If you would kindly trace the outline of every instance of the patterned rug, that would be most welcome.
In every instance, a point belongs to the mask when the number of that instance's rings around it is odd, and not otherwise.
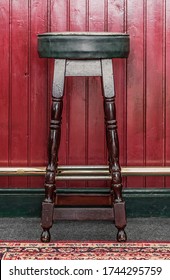
[[[170,242],[164,243],[166,242],[140,243],[132,243],[134,242],[127,243],[105,242],[61,242],[49,243],[23,242],[4,242],[0,241],[0,259],[7,260],[23,260],[27,259],[46,260],[46,259],[51,260],[91,260],[89,259],[98,260],[151,260],[161,259],[170,260]]]

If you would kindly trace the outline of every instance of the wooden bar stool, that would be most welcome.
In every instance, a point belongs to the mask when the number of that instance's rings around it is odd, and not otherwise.
[[[61,124],[63,103],[64,81],[66,76],[99,76],[102,78],[104,105],[106,136],[108,152],[109,169],[111,176],[111,184],[110,193],[114,215],[115,226],[118,228],[117,239],[120,242],[125,242],[127,238],[125,233],[126,219],[125,202],[122,197],[122,183],[121,170],[119,162],[119,146],[117,130],[117,126],[115,104],[115,96],[112,61],[112,58],[127,58],[129,53],[129,38],[128,34],[103,32],[102,33],[82,32],[66,32],[62,33],[46,33],[38,35],[38,52],[40,57],[45,58],[55,58],[52,97],[51,118],[48,151],[48,164],[45,177],[45,198],[42,204],[42,221],[41,225],[43,229],[41,237],[42,242],[50,242],[50,229],[53,223],[53,214],[55,205],[55,195],[56,191],[55,178],[57,173],[58,161],[58,154],[60,142],[61,130]]]

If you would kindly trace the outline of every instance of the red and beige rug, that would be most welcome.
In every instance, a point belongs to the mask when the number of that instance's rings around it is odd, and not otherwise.
[[[28,259],[43,260],[90,260],[90,259],[97,260],[157,260],[155,259],[170,260],[170,242],[163,242],[155,243],[157,242],[147,243],[141,242],[136,243],[130,242],[126,243],[106,242],[56,242],[52,243],[20,242],[4,242],[0,241],[0,259],[7,260],[24,260]]]

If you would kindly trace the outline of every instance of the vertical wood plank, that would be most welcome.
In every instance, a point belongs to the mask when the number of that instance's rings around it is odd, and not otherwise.
[[[103,0],[89,0],[89,13],[88,17],[89,27],[89,31],[104,31],[104,17],[105,5],[105,1]]]
[[[71,80],[69,86],[69,91],[67,92],[67,96],[69,95],[70,102],[70,106],[69,110],[70,114],[69,119],[70,124],[69,125],[69,164],[79,164],[77,165],[86,163],[85,162],[85,91],[84,93],[85,84],[84,86],[85,80],[79,77],[77,77]]]
[[[128,60],[127,75],[127,120],[126,118],[127,126],[127,165],[134,166],[144,166],[144,127],[145,109],[144,111],[145,94],[144,75],[145,67],[144,62],[145,64],[144,53],[145,49],[144,42],[144,5],[143,1],[133,0],[127,0],[127,11],[128,15],[127,22],[127,31],[130,36],[130,52]],[[127,177],[127,183],[128,187],[132,187],[139,188],[144,187],[144,181],[143,177]]]
[[[70,31],[85,31],[86,29],[86,0],[70,0],[70,15],[69,20],[70,18],[70,25],[69,23],[70,29]]]
[[[165,64],[165,101],[166,99],[165,108],[165,126],[166,128],[164,136],[165,138],[165,164],[168,166],[170,166],[170,127],[169,123],[170,117],[170,109],[169,111],[170,105],[170,81],[169,77],[170,69],[170,2],[166,0],[165,5],[166,3],[165,10]],[[167,177],[165,186],[168,188],[170,187],[170,177]]]
[[[37,52],[37,34],[40,33],[46,32],[48,24],[47,19],[47,11],[48,7],[47,5],[47,1],[43,1],[31,0],[29,8],[29,29],[28,27],[29,35],[29,59],[28,63],[29,71],[29,97],[28,101],[29,119],[29,128],[28,126],[30,136],[29,141],[29,147],[28,164],[32,166],[44,166],[47,159],[47,144],[48,126],[47,122],[48,102],[48,91],[47,84],[48,80],[47,73],[47,59],[40,59]],[[43,187],[44,178],[34,178],[29,181],[30,187],[36,188],[39,187]]]
[[[60,32],[64,31],[68,31],[69,20],[68,16],[69,12],[68,3],[69,5],[69,0],[50,0],[51,5],[50,20],[50,27],[51,31],[60,31]]]
[[[9,73],[10,65],[9,67],[10,51],[10,39],[9,41],[10,35],[10,31],[9,22],[10,16],[9,1],[3,0],[2,0],[0,6],[0,28],[1,32],[0,49],[0,59],[1,63],[0,66],[0,86],[1,90],[0,95],[0,129],[1,127],[0,140],[1,143],[0,148],[0,165],[3,166],[7,166],[8,164],[8,140],[9,134],[8,136],[9,112],[9,92],[10,86]],[[0,183],[1,187],[5,188],[8,187],[8,178],[6,177],[0,177]]]
[[[94,77],[90,77],[89,80],[89,94],[88,115],[88,164],[93,165],[98,165],[106,163],[105,146],[105,134],[104,121],[103,102],[102,91],[101,82],[100,78]]]
[[[27,165],[28,134],[28,72],[28,7],[28,1],[21,2],[20,0],[13,0],[11,8],[12,8],[12,13],[11,46],[12,55],[11,60],[11,102],[10,131],[10,157],[9,164],[13,166],[18,166]],[[27,178],[23,178],[10,178],[10,187],[15,188],[27,188]]]
[[[163,21],[163,1],[155,0],[147,0],[147,32],[146,36],[147,44],[147,50],[146,57],[147,61],[146,66],[146,116],[146,165],[150,166],[159,165],[161,166],[163,163],[163,112],[163,104],[162,85],[163,79],[162,75],[163,71],[163,52],[162,54],[163,46],[163,31],[162,27]],[[151,177],[146,179],[146,187],[156,187],[160,188],[163,187],[163,177]]]

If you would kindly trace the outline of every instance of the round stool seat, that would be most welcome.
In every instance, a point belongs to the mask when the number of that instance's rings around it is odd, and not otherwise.
[[[55,33],[52,32],[48,33],[38,34],[38,52],[40,57],[49,58],[72,59],[97,59],[124,58],[128,57],[129,51],[129,35],[124,33],[97,32],[59,32]]]

